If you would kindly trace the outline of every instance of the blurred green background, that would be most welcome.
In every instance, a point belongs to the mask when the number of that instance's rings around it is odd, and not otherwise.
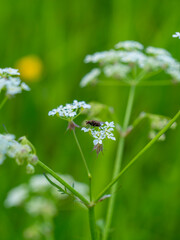
[[[100,87],[79,88],[80,79],[93,67],[82,63],[85,55],[98,51],[111,49],[117,42],[125,40],[136,40],[147,46],[163,47],[170,51],[174,57],[180,60],[180,40],[172,38],[172,34],[180,30],[179,0],[166,1],[120,0],[102,1],[88,0],[84,1],[38,0],[25,1],[19,0],[1,0],[0,15],[0,26],[1,32],[0,43],[1,47],[0,56],[0,67],[16,67],[18,61],[26,56],[35,55],[42,61],[43,69],[38,81],[26,80],[31,88],[31,92],[21,94],[10,100],[1,111],[0,130],[4,132],[3,123],[9,132],[13,133],[18,137],[25,135],[35,144],[39,158],[58,172],[71,174],[78,181],[87,182],[86,175],[79,154],[71,134],[66,132],[66,122],[53,118],[48,117],[48,111],[57,106],[74,100],[97,101],[114,107],[121,124],[123,117],[129,88],[105,87]],[[174,131],[168,131],[166,141],[155,145],[121,178],[115,209],[111,234],[111,239],[134,240],[180,240],[180,173],[180,152],[179,148],[180,136],[180,126]],[[0,168],[0,240],[23,240],[22,232],[32,220],[22,208],[6,209],[3,203],[8,191],[14,187],[30,179],[23,167],[18,167],[10,158]],[[180,96],[180,86],[169,86],[167,87],[140,87],[137,91],[132,116],[132,121],[141,111],[145,111],[172,117],[179,110]],[[97,158],[95,152],[91,152],[92,148],[92,140],[78,131],[78,135],[94,177],[93,184],[95,196],[111,178],[117,142],[106,144],[104,153]],[[55,239],[89,239],[89,232],[87,212],[83,209],[59,208],[59,214],[55,219]],[[144,122],[127,138],[124,159],[124,165],[148,142],[147,133],[148,123]],[[104,218],[108,199],[96,208],[97,219]],[[42,169],[37,166],[36,173],[43,173]]]

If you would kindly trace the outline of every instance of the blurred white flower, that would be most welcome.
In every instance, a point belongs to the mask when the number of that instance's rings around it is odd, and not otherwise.
[[[95,82],[96,82],[97,78],[100,74],[101,73],[100,69],[96,68],[93,69],[83,77],[80,83],[80,86],[83,87],[84,87],[91,83],[91,84]]]
[[[27,163],[26,170],[28,174],[30,174],[34,173],[34,169],[35,170],[33,165],[36,165],[38,160],[38,158],[35,153],[34,155],[32,148],[28,144],[28,142],[22,142],[22,140],[17,141],[15,140],[15,136],[10,134],[0,134],[0,164],[2,164],[6,158],[7,157],[13,158],[15,159],[17,164],[19,165],[23,165],[25,162]]]
[[[148,47],[147,47],[145,51],[146,51],[147,54],[156,56],[159,55],[166,55],[171,56],[171,54],[166,50],[162,48],[158,48],[150,46]]]
[[[25,208],[28,213],[33,216],[37,216],[42,215],[42,216],[51,217],[55,216],[57,212],[57,208],[55,204],[52,200],[47,199],[43,197],[37,196],[38,197],[33,197],[25,204]]]
[[[104,69],[104,74],[108,77],[122,78],[126,78],[128,74],[131,70],[132,69],[128,66],[120,63],[116,63],[111,65],[110,64],[105,66]]]
[[[9,191],[9,192],[6,199],[4,203],[6,205],[4,206],[8,208],[21,205],[28,197],[29,193],[28,192],[28,188],[26,184],[22,184],[18,186]]]
[[[180,32],[177,32],[171,36],[175,37],[174,38],[178,37],[180,40]]]
[[[112,49],[108,51],[104,51],[95,53],[91,55],[87,55],[85,58],[85,63],[90,63],[90,62],[100,64],[98,69],[102,69],[102,71],[98,73],[98,77],[91,77],[91,72],[84,77],[84,82],[81,81],[80,85],[86,86],[90,82],[97,83],[100,78],[100,74],[104,77],[109,78],[115,78],[121,80],[125,80],[130,82],[134,80],[134,79],[138,79],[138,83],[142,79],[147,76],[147,77],[151,76],[150,72],[158,74],[162,71],[167,74],[171,76],[173,82],[175,81],[179,81],[180,77],[179,78],[180,64],[176,59],[174,59],[168,51],[162,48],[158,48],[150,46],[145,49],[141,43],[134,41],[125,41],[123,42],[119,42],[115,47],[121,50],[116,50]],[[180,32],[175,35],[179,37]],[[179,67],[173,67],[177,65]],[[90,75],[90,79],[88,78]]]
[[[0,69],[0,74],[9,75],[20,75],[19,71],[18,73],[19,70],[18,69],[8,68],[3,68],[5,69]]]
[[[32,192],[44,192],[48,190],[51,186],[47,180],[43,175],[35,175],[31,177],[29,181],[29,186]]]
[[[130,51],[133,50],[143,50],[144,46],[140,43],[135,41],[127,40],[129,41],[120,42],[115,45],[115,48],[118,49],[122,48],[122,49]]]

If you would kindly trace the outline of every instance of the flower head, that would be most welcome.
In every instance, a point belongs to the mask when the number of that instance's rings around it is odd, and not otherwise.
[[[88,104],[83,101],[78,102],[77,100],[74,100],[72,104],[66,104],[65,106],[61,105],[57,108],[50,111],[49,111],[48,115],[51,116],[57,115],[59,117],[65,120],[71,121],[76,117],[85,109],[90,109],[91,107],[92,106]]]
[[[99,154],[99,152],[103,150],[103,140],[107,139],[116,140],[112,132],[114,131],[114,122],[104,122],[106,123],[101,123],[101,126],[99,127],[87,128],[83,127],[81,130],[85,132],[89,132],[92,137],[94,138],[93,142],[94,146],[94,149],[92,150],[96,150],[97,154]]]
[[[25,162],[27,165],[26,167],[27,173],[33,173],[34,171],[34,167],[37,163],[38,162],[38,158],[36,154],[34,153],[34,149],[32,149],[32,146],[28,140],[24,137],[23,137],[18,141],[15,140],[15,136],[10,134],[0,134],[0,164],[2,164],[6,158],[6,157],[13,158],[15,159],[17,164],[19,165],[23,165]]]
[[[20,93],[24,90],[26,91],[30,91],[30,90],[29,86],[25,84],[25,83],[21,81],[19,77],[18,77],[20,74],[17,69],[9,68],[3,68],[5,69],[0,69],[0,91],[3,90],[5,91],[7,96],[14,96],[16,94]]]
[[[180,81],[180,63],[175,59],[171,55],[168,51],[162,48],[158,48],[150,46],[146,48],[140,43],[135,41],[124,41],[119,43],[115,45],[115,49],[112,49],[108,51],[98,52],[91,55],[87,55],[85,58],[85,63],[94,63],[98,64],[98,68],[94,69],[83,78],[79,84],[83,87],[89,85],[89,83],[97,83],[101,77],[106,80],[106,78],[114,78],[121,81],[126,81],[124,82],[129,83],[138,79],[137,83],[145,77],[149,79],[150,73],[154,74],[158,74],[163,71],[165,74],[170,76],[173,82]],[[180,37],[180,33],[176,33],[175,37]]]

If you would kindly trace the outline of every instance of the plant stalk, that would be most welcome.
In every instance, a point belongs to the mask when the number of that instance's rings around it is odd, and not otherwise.
[[[85,197],[78,192],[66,182],[56,173],[46,165],[42,162],[39,159],[37,163],[39,165],[44,169],[50,174],[59,182],[65,187],[79,199],[88,207],[90,203],[89,202]]]
[[[89,169],[85,158],[81,147],[78,140],[76,135],[75,130],[73,130],[73,134],[77,145],[81,155],[83,162],[87,172],[88,177],[90,180],[91,183],[91,179],[92,177]]]
[[[111,225],[114,208],[115,203],[116,195],[114,194],[117,190],[118,185],[116,184],[115,184],[112,189],[111,192],[111,198],[110,198],[107,211],[106,222],[103,235],[103,240],[107,240],[109,232],[110,227]],[[132,110],[134,100],[135,90],[135,86],[131,86],[130,89],[127,106],[124,119],[123,128],[123,130],[125,133],[128,127]],[[112,180],[113,179],[117,176],[120,171],[122,161],[124,146],[125,138],[123,137],[121,137],[119,141],[116,158],[115,160],[115,164],[113,174]]]
[[[97,238],[96,224],[95,219],[94,206],[90,207],[89,206],[88,212],[89,210],[89,223],[90,227],[91,237],[92,240],[96,240]]]
[[[158,134],[146,145],[145,146],[134,158],[130,161],[116,177],[110,182],[98,196],[96,200],[94,201],[95,203],[98,202],[99,199],[113,186],[126,171],[136,162],[138,158],[142,155],[158,140],[171,126],[180,116],[180,109],[177,113],[169,122],[162,130],[158,132]]]

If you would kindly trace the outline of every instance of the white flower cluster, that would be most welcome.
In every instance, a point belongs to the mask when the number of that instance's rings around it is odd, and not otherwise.
[[[5,90],[6,94],[6,95],[11,96],[22,92],[22,90],[29,91],[30,91],[30,89],[28,85],[21,81],[19,77],[18,77],[20,74],[17,69],[10,68],[6,68],[2,69],[0,67],[0,93],[1,91],[1,90]]]
[[[178,37],[180,40],[180,32],[177,32],[171,36],[175,37],[174,38]]]
[[[13,158],[15,159],[17,164],[19,165],[23,165],[25,161],[27,163],[26,168],[27,173],[32,174],[30,173],[34,173],[34,164],[35,166],[38,160],[37,156],[33,153],[32,148],[27,144],[23,143],[23,139],[27,139],[23,137],[21,141],[22,142],[19,142],[15,140],[15,136],[10,134],[0,134],[0,164],[2,164],[6,158],[7,157]]]
[[[130,51],[133,50],[143,50],[144,48],[144,46],[140,43],[136,41],[122,41],[124,42],[120,42],[117,44],[115,46],[116,49],[122,49]]]
[[[72,104],[69,104],[69,103],[65,105],[66,106],[61,105],[57,108],[50,111],[49,111],[48,115],[51,116],[57,115],[58,116],[66,120],[72,120],[78,115],[85,109],[90,109],[91,107],[92,106],[88,104],[83,101],[78,102],[77,100],[74,100]]]
[[[68,194],[61,194],[56,188],[51,185],[43,175],[35,175],[33,176],[32,176],[27,184],[22,184],[10,190],[6,198],[4,203],[7,208],[18,206],[24,204],[24,206],[27,212],[31,215],[35,216],[39,215],[50,216],[55,215],[56,211],[54,211],[57,206],[56,207],[57,200],[67,198]],[[59,174],[59,176],[71,185],[78,191],[82,194],[88,197],[88,193],[89,189],[87,185],[83,183],[75,181],[73,177],[69,175],[63,175]],[[47,174],[50,179],[56,184],[60,186],[62,188],[64,188],[58,181],[54,179],[48,174]],[[38,207],[40,202],[44,205],[44,203],[47,207],[48,208],[44,208]],[[44,201],[47,200],[48,195],[51,200],[52,201]],[[54,209],[53,211],[48,211],[47,209]],[[39,198],[39,193],[43,197]],[[38,198],[38,201],[34,201],[37,200]]]
[[[155,72],[161,70],[172,77],[174,81],[180,81],[180,63],[174,59],[168,51],[162,48],[148,47],[145,50],[141,43],[133,41],[125,41],[117,43],[114,47],[119,49],[117,50],[112,49],[108,51],[98,52],[91,55],[87,55],[85,59],[85,63],[98,63],[99,65],[98,74],[92,74],[92,71],[84,77],[81,81],[80,85],[83,87],[90,84],[98,81],[98,77],[103,74],[107,77],[114,77],[118,79],[134,79],[134,69],[136,66],[136,70],[137,78],[143,70],[145,75],[151,72]]]
[[[106,65],[104,68],[104,72],[107,77],[108,77],[120,78],[118,79],[123,78],[125,79],[128,74],[131,70],[132,69],[128,66],[120,63],[116,63],[113,65]]]
[[[14,188],[9,191],[6,198],[4,202],[5,208],[17,207],[22,206],[29,215],[33,217],[33,225],[29,225],[24,231],[24,239],[42,239],[42,236],[49,239],[48,237],[51,233],[53,236],[53,220],[58,212],[59,208],[59,200],[65,200],[68,195],[66,194],[61,194],[56,188],[51,185],[43,175],[35,175],[30,178],[28,183],[22,184]],[[63,179],[85,196],[88,196],[89,189],[88,185],[81,182],[76,182],[71,175],[60,175],[61,177]],[[55,183],[61,187],[63,187],[59,182],[54,179],[47,173],[48,178],[49,178]],[[85,206],[79,201],[75,202],[82,207]]]
[[[100,127],[91,128],[87,128],[83,127],[81,130],[85,132],[89,132],[93,138],[94,138],[93,143],[95,146],[99,144],[100,145],[104,144],[103,143],[103,140],[107,138],[112,140],[116,140],[112,132],[113,130],[114,132],[114,122],[104,122],[106,123],[102,123]]]

